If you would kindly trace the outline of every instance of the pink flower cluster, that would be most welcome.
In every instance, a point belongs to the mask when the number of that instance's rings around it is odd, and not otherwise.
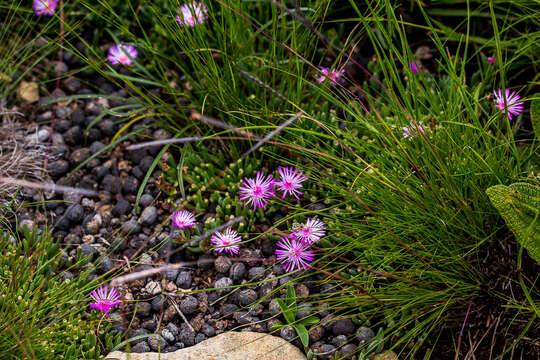
[[[107,289],[107,286],[100,286],[98,289],[93,291],[90,296],[95,302],[89,305],[91,308],[95,308],[100,311],[105,313],[105,316],[109,314],[110,309],[121,304],[123,302],[120,300],[121,296],[120,293],[114,288]]]
[[[344,69],[339,70],[339,71],[335,69],[330,69],[326,67],[320,67],[320,72],[324,75],[322,75],[315,80],[320,84],[326,81],[327,80],[329,81],[331,85],[335,86],[339,83],[342,83],[346,80],[342,77],[345,73]]]
[[[57,6],[59,0],[33,0],[33,10],[35,10],[37,16],[45,15],[49,16],[53,16]]]
[[[274,196],[276,191],[274,187],[283,192],[282,199],[288,194],[293,195],[296,199],[300,199],[299,195],[304,194],[300,190],[304,181],[308,179],[299,169],[290,167],[278,167],[279,178],[276,182],[272,175],[265,176],[263,171],[258,171],[255,178],[246,178],[242,180],[242,184],[239,186],[240,200],[244,201],[244,206],[249,205],[254,211],[259,208],[266,210],[266,205],[268,204],[268,200]]]

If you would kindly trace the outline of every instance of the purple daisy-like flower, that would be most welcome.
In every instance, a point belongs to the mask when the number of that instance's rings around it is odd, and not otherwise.
[[[127,45],[121,44],[111,46],[108,53],[107,58],[113,65],[120,63],[126,65],[132,64],[133,59],[137,58],[138,52],[134,46]]]
[[[58,0],[33,0],[33,10],[35,10],[37,16],[45,15],[52,16],[54,13],[58,4]]]
[[[308,245],[318,241],[325,236],[325,225],[322,221],[317,218],[312,218],[307,220],[304,224],[301,225],[300,229],[295,231],[294,234],[296,236]]]
[[[314,255],[313,251],[309,249],[310,244],[302,241],[292,234],[287,237],[282,237],[280,241],[275,245],[279,248],[275,250],[277,261],[284,263],[283,267],[287,272],[291,272],[296,269],[300,271],[304,270],[309,267],[309,263],[314,259]]]
[[[238,235],[238,233],[230,228],[227,228],[223,233],[219,233],[219,232],[211,236],[211,242],[217,247],[213,250],[220,253],[224,251],[233,254],[238,254],[240,245],[238,245],[242,240],[241,236]]]
[[[419,72],[421,68],[421,63],[417,61],[413,61],[415,62],[409,62],[408,65],[409,69],[415,74]]]
[[[341,77],[346,73],[344,69],[338,71],[335,69],[330,70],[329,68],[325,67],[320,67],[320,71],[324,74],[316,79],[316,80],[319,84],[324,82],[324,81],[328,79],[332,85],[336,86],[338,82],[343,83],[345,78]]]
[[[504,95],[501,89],[496,90],[498,91],[493,90],[494,97],[494,101],[497,107],[501,110],[504,115],[505,111],[505,98],[506,100],[506,111],[507,109],[509,119],[512,120],[512,115],[518,116],[523,110],[523,102],[519,101],[521,97],[513,90],[511,94],[509,89],[506,89]]]
[[[187,211],[175,211],[172,216],[171,218],[174,225],[175,226],[183,230],[184,229],[188,227],[192,227],[195,222],[195,218],[193,214]]]
[[[425,130],[423,126],[424,125],[422,121],[418,121],[418,126],[411,122],[409,127],[406,126],[402,127],[403,133],[403,137],[406,138],[411,138],[416,136],[420,133],[425,134]]]
[[[255,179],[249,178],[242,179],[242,184],[239,188],[240,196],[240,200],[246,200],[243,205],[246,206],[250,204],[254,211],[258,208],[262,208],[266,211],[266,204],[268,203],[268,199],[274,196],[275,192],[274,190],[275,180],[271,175],[265,176],[263,171],[258,171]]]
[[[90,308],[95,308],[102,312],[105,312],[105,315],[108,315],[110,309],[122,303],[120,299],[121,295],[116,289],[112,288],[108,289],[107,286],[100,286],[98,289],[93,291],[90,296],[90,297],[97,302],[90,304]]]
[[[183,4],[177,12],[176,20],[180,26],[184,26],[193,27],[196,25],[201,24],[208,18],[206,14],[207,14],[208,10],[204,4],[200,2],[193,1],[190,3]]]
[[[304,194],[298,190],[302,187],[301,183],[307,179],[299,169],[291,167],[287,167],[283,168],[278,166],[278,171],[280,175],[280,179],[275,183],[279,190],[284,192],[282,198],[284,198],[289,193],[299,200],[299,195]]]

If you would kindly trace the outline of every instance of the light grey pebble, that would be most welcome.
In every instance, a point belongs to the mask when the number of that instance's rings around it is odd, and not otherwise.
[[[157,211],[157,207],[151,206],[144,209],[140,217],[140,223],[144,226],[151,226],[156,220],[158,215]]]

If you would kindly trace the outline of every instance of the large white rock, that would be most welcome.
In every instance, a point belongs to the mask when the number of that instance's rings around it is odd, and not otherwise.
[[[297,348],[281,338],[270,335],[253,332],[227,332],[201,342],[194,346],[169,353],[134,353],[128,354],[124,352],[116,351],[111,353],[105,357],[105,360],[219,360],[306,360],[305,355]]]

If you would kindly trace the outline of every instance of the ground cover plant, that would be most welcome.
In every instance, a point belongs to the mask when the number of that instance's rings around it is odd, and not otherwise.
[[[533,1],[449,2],[346,1],[337,3],[321,1],[281,2],[210,1],[185,3],[173,1],[92,2],[75,1],[52,13],[43,32],[84,65],[81,75],[98,73],[122,89],[129,99],[104,112],[87,125],[87,132],[110,114],[123,122],[111,140],[111,147],[132,138],[141,142],[154,140],[155,136],[138,136],[148,126],[160,127],[173,137],[161,140],[136,196],[137,205],[155,170],[159,171],[155,183],[167,198],[171,224],[179,230],[171,247],[187,247],[192,254],[218,252],[235,257],[239,250],[268,237],[277,247],[275,261],[285,263],[285,272],[295,275],[259,301],[281,294],[279,305],[285,319],[271,328],[282,336],[303,345],[309,356],[369,358],[383,350],[392,350],[400,358],[489,358],[513,357],[534,358],[539,354],[538,300],[539,152],[534,110],[537,101],[538,7]],[[350,319],[364,330],[347,336],[345,342],[332,347],[311,342],[307,331],[317,328],[315,321]],[[315,276],[319,291],[304,299],[313,311],[302,316],[291,284],[312,281]],[[120,297],[94,293],[95,309],[108,311]],[[111,148],[104,147],[72,169],[71,174]],[[341,351],[352,341],[358,342],[351,355]],[[64,25],[61,42],[51,24]],[[198,241],[204,233],[226,226],[205,240]],[[314,230],[322,235],[311,238],[302,230]],[[204,217],[202,229],[193,225]]]

